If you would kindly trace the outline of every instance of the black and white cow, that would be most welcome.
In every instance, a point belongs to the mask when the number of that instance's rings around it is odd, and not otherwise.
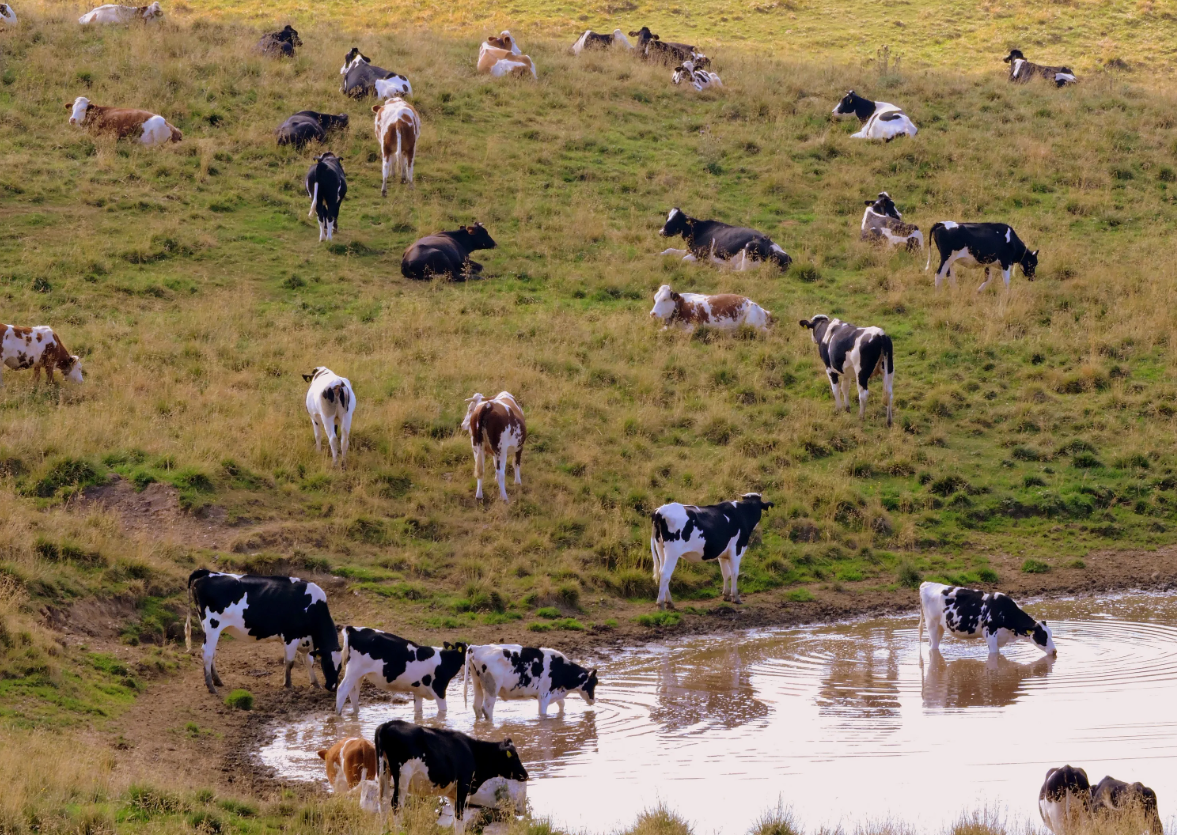
[[[854,115],[860,120],[861,128],[859,132],[852,134],[852,138],[860,138],[890,141],[899,136],[916,136],[918,129],[902,109],[890,103],[873,101],[860,96],[851,89],[831,112],[835,115]]]
[[[326,595],[318,585],[298,578],[227,574],[198,569],[191,574],[188,581],[189,600],[197,609],[204,634],[203,653],[206,686],[213,695],[217,694],[216,687],[223,684],[215,668],[215,655],[220,634],[227,631],[237,637],[259,640],[279,639],[285,646],[285,687],[291,687],[291,670],[300,649],[319,659],[327,690],[334,691],[338,683],[341,656],[337,631],[328,609]],[[185,624],[186,647],[191,650],[191,610]]]
[[[705,56],[694,46],[682,43],[668,42],[663,41],[647,27],[643,26],[639,31],[630,31],[629,36],[637,39],[637,48],[638,53],[648,59],[669,63],[679,64],[683,61],[693,61],[697,67],[703,67],[711,62],[704,63]]]
[[[345,676],[337,691],[336,710],[341,715],[348,698],[352,700],[355,711],[359,709],[360,685],[365,679],[381,690],[410,693],[414,699],[415,712],[420,714],[424,698],[437,701],[439,717],[447,712],[446,692],[450,683],[463,669],[468,645],[461,642],[453,644],[445,642],[442,648],[421,646],[389,633],[369,628],[346,626],[343,630],[342,655]]]
[[[1030,251],[1009,225],[1002,223],[957,223],[953,221],[936,222],[929,231],[929,254],[925,270],[930,269],[933,244],[941,257],[934,284],[939,287],[945,277],[955,282],[954,265],[985,266],[985,280],[978,288],[978,293],[989,284],[991,265],[1000,266],[1004,283],[1008,290],[1013,265],[1020,265],[1027,279],[1033,280],[1038,263],[1038,250]]]
[[[313,141],[322,142],[326,140],[328,130],[347,129],[350,117],[345,113],[336,115],[304,110],[289,117],[276,131],[278,145],[290,145],[300,148]]]
[[[1125,815],[1138,814],[1147,826],[1147,835],[1163,835],[1163,826],[1159,815],[1157,795],[1152,789],[1138,782],[1130,784],[1106,775],[1091,791],[1091,804],[1093,816],[1105,819]]]
[[[867,200],[861,226],[861,239],[873,243],[884,243],[890,247],[902,244],[910,253],[922,249],[924,241],[922,233],[917,226],[902,222],[902,216],[888,192],[880,192],[875,200]]]
[[[1022,52],[1018,49],[1013,49],[1003,61],[1010,64],[1009,81],[1015,83],[1026,83],[1035,77],[1042,77],[1060,87],[1077,83],[1077,79],[1070,67],[1037,65],[1026,60]]]
[[[746,493],[738,500],[707,506],[688,506],[677,503],[665,504],[652,513],[651,547],[654,579],[659,586],[657,601],[660,609],[674,609],[668,586],[679,558],[692,562],[718,560],[723,578],[723,600],[742,603],[737,586],[740,562],[748,547],[752,535],[764,511],[774,506],[772,502],[764,502],[760,493]]]
[[[466,823],[467,799],[485,784],[498,778],[525,783],[529,777],[510,738],[497,742],[479,740],[457,731],[429,728],[398,720],[391,720],[379,726],[374,733],[381,811],[390,803],[394,816],[408,795],[444,796],[453,804],[455,832],[462,833]]]
[[[434,277],[445,277],[455,281],[462,281],[472,277],[478,277],[482,270],[482,265],[469,259],[473,251],[494,248],[498,246],[481,223],[477,222],[472,226],[462,226],[458,230],[437,233],[419,239],[403,253],[401,268],[403,277],[415,279],[426,279]]]
[[[800,326],[810,330],[813,341],[817,344],[834,397],[836,410],[850,410],[849,388],[851,376],[857,383],[860,408],[860,420],[864,418],[869,392],[869,379],[882,373],[885,393],[888,427],[892,426],[893,406],[894,353],[891,338],[879,327],[860,328],[824,314],[819,314],[799,322]]]
[[[751,269],[757,261],[773,262],[782,270],[787,270],[792,261],[789,255],[766,235],[754,229],[733,226],[714,220],[700,220],[689,217],[677,207],[669,212],[667,221],[659,232],[662,237],[682,236],[686,241],[687,249],[667,249],[660,254],[680,256],[682,260],[691,262],[703,259],[738,270]]]
[[[307,216],[317,216],[320,234],[319,242],[332,240],[333,232],[338,230],[338,218],[341,204],[347,193],[347,183],[341,160],[330,151],[315,157],[306,175],[305,186],[307,193],[311,200],[310,210]]]
[[[371,64],[370,59],[363,55],[357,48],[353,47],[346,55],[340,74],[345,76],[340,90],[347,95],[356,98],[379,94],[376,82],[385,80],[393,82],[392,86],[382,85],[385,90],[399,90],[401,95],[412,95],[411,85],[406,77],[395,72]]]
[[[1015,640],[1024,640],[1033,644],[1046,654],[1057,655],[1052,632],[1045,621],[1036,621],[1004,593],[981,591],[929,582],[920,585],[920,616],[919,639],[921,644],[926,622],[932,652],[938,652],[940,642],[945,633],[961,638],[972,639],[983,638],[987,643],[990,655],[997,655],[1001,647]]]
[[[1085,769],[1066,766],[1049,769],[1039,794],[1039,809],[1043,822],[1054,835],[1067,835],[1085,822],[1090,811],[1091,789]]]
[[[282,30],[264,35],[259,41],[256,48],[259,53],[282,57],[293,57],[295,53],[295,48],[303,44],[296,30],[288,24]]]
[[[594,704],[597,681],[597,670],[588,670],[568,660],[562,653],[554,649],[526,647],[516,644],[491,644],[469,647],[463,678],[463,697],[467,695],[467,684],[473,679],[475,718],[481,716],[492,722],[496,700],[538,699],[539,715],[546,716],[549,705],[554,701],[563,715],[565,698],[575,692],[590,705]]]
[[[629,49],[634,49],[620,28],[615,30],[611,35],[600,34],[587,29],[571,47],[572,54],[579,55],[584,49],[603,49],[608,48],[615,44],[620,44]]]

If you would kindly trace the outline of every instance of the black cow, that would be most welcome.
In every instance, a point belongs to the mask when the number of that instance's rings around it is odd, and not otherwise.
[[[1033,280],[1038,263],[1038,250],[1030,251],[1009,225],[1001,223],[960,223],[946,221],[934,223],[929,232],[929,254],[925,272],[930,266],[933,244],[940,254],[940,262],[934,283],[938,288],[946,276],[955,282],[954,263],[972,266],[985,266],[985,280],[978,288],[979,293],[990,281],[990,265],[1000,265],[1006,289],[1010,286],[1011,270],[1014,264],[1020,265],[1027,279]]]
[[[678,560],[684,558],[691,562],[718,560],[723,578],[723,599],[737,603],[742,602],[737,587],[739,565],[763,512],[773,506],[773,502],[764,502],[759,493],[746,493],[738,500],[710,506],[688,506],[677,503],[664,504],[652,513],[651,547],[655,580],[659,585],[658,604],[661,609],[674,609],[669,592],[669,583]]]
[[[390,633],[374,629],[346,626],[343,631],[343,646],[342,657],[345,673],[336,698],[336,711],[341,714],[348,699],[352,700],[354,709],[358,710],[360,686],[365,679],[381,690],[410,693],[414,696],[415,712],[421,713],[423,699],[436,700],[439,716],[447,711],[446,692],[450,683],[464,667],[468,645],[461,642],[453,644],[447,642],[440,648],[418,645]]]
[[[348,128],[349,116],[345,113],[334,115],[305,110],[290,116],[276,131],[278,145],[290,145],[300,148],[313,141],[324,142],[329,130]]]
[[[296,30],[288,24],[280,31],[266,34],[261,38],[256,46],[257,52],[283,57],[294,57],[295,47],[301,46],[302,42]]]
[[[345,61],[340,71],[344,78],[341,88],[342,92],[355,99],[378,94],[376,82],[388,79],[398,80],[397,89],[404,93],[411,94],[411,87],[405,77],[397,73],[371,64],[370,59],[363,55],[357,48],[353,47],[345,56]]]
[[[1138,814],[1148,826],[1147,835],[1163,835],[1163,826],[1159,815],[1157,795],[1154,791],[1139,782],[1130,784],[1107,775],[1091,791],[1091,802],[1093,813],[1098,817],[1113,817],[1126,814]]]
[[[921,645],[924,625],[928,627],[931,650],[938,653],[940,641],[945,633],[964,639],[985,639],[991,656],[997,655],[1001,647],[1015,640],[1027,640],[1049,655],[1057,655],[1051,628],[1043,621],[1036,621],[1005,594],[1000,592],[987,593],[983,591],[924,581],[920,587],[920,616],[919,639]]]
[[[683,261],[709,260],[714,263],[740,270],[751,269],[757,261],[772,261],[782,270],[787,270],[793,261],[789,255],[766,235],[754,229],[733,226],[714,220],[700,220],[689,217],[677,207],[670,211],[666,222],[660,231],[660,236],[667,237],[681,235],[687,243],[687,250],[667,249],[661,254],[681,256]]]
[[[887,404],[887,426],[891,427],[893,416],[893,391],[894,357],[892,340],[880,327],[860,328],[824,314],[820,314],[799,322],[800,326],[810,330],[813,341],[817,344],[834,397],[836,410],[850,409],[849,384],[852,376],[857,381],[860,407],[860,420],[864,418],[871,377],[882,373]]]
[[[394,815],[409,794],[447,797],[454,807],[454,831],[459,833],[464,829],[467,798],[487,782],[500,778],[510,781],[526,782],[529,777],[510,738],[498,742],[478,740],[458,731],[428,728],[398,720],[391,720],[379,726],[374,733],[377,772],[380,785],[380,809],[384,809],[391,775],[392,784],[390,800]]]
[[[305,187],[308,195],[311,199],[311,206],[308,215],[317,215],[321,240],[332,240],[333,232],[338,230],[338,219],[341,203],[347,192],[346,178],[342,165],[342,160],[329,151],[314,158],[315,162],[309,167],[305,181]]]
[[[1019,49],[1013,49],[1003,61],[1010,64],[1009,81],[1016,83],[1026,83],[1035,77],[1042,77],[1060,87],[1077,83],[1077,79],[1070,67],[1037,65],[1027,60]]]
[[[1049,769],[1039,795],[1039,807],[1041,816],[1048,829],[1055,835],[1065,835],[1086,818],[1089,812],[1091,795],[1090,785],[1086,772],[1081,768],[1076,768],[1066,765],[1062,767]]]
[[[477,276],[483,269],[482,265],[470,260],[470,254],[475,250],[492,249],[498,246],[480,222],[471,226],[462,226],[457,230],[438,233],[421,238],[407,248],[402,258],[401,270],[404,277],[415,279],[426,279],[436,276],[443,276],[455,281],[461,281]]]
[[[197,607],[204,635],[203,652],[206,686],[213,695],[217,694],[216,687],[223,684],[215,668],[215,654],[220,634],[227,630],[234,636],[259,640],[279,639],[285,646],[285,687],[291,687],[291,670],[300,648],[309,644],[310,657],[319,659],[327,689],[334,692],[338,682],[341,655],[336,628],[329,612],[325,593],[317,584],[303,581],[298,578],[227,574],[198,569],[191,574],[188,581],[189,602]],[[185,624],[186,647],[191,651],[191,610]],[[318,687],[312,672],[311,683]]]
[[[643,26],[639,31],[630,31],[629,36],[637,39],[637,49],[644,57],[662,62],[679,64],[683,61],[695,60],[696,67],[706,66],[710,62],[702,63],[697,59],[704,58],[694,45],[663,41],[647,27]]]

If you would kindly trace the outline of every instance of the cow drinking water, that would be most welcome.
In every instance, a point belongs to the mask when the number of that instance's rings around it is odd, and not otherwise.
[[[491,644],[469,647],[463,674],[463,696],[467,695],[467,683],[473,682],[475,719],[482,717],[492,722],[495,703],[500,698],[507,700],[537,699],[540,716],[546,716],[549,705],[555,702],[563,715],[566,696],[576,693],[590,705],[595,703],[596,669],[588,670],[570,661],[559,651],[546,648],[525,647],[515,644]]]
[[[919,637],[921,645],[925,623],[927,625],[931,650],[938,653],[940,642],[945,633],[964,639],[985,639],[990,655],[997,655],[1001,647],[1015,640],[1028,641],[1047,654],[1057,654],[1051,629],[1045,621],[1036,621],[1005,594],[999,592],[987,593],[982,591],[924,581],[920,588],[920,620]]]

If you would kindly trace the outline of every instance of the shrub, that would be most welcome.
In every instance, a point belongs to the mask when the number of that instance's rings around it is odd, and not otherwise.
[[[1086,565],[1085,561],[1081,559],[1075,559],[1066,564],[1068,568],[1077,569],[1085,569]]]
[[[528,625],[528,630],[534,632],[546,632],[551,631],[553,625],[539,622],[534,622]]]
[[[1072,466],[1085,469],[1095,468],[1103,466],[1101,461],[1093,454],[1088,452],[1082,452],[1074,455],[1072,459]]]
[[[671,627],[677,625],[681,620],[681,614],[669,611],[660,611],[658,612],[645,614],[637,616],[634,620],[640,625],[650,627]]]
[[[1030,558],[1025,560],[1021,568],[1024,573],[1035,574],[1043,574],[1048,573],[1052,570],[1050,565],[1040,560]]]
[[[996,571],[988,567],[977,568],[976,575],[981,582],[991,584],[995,584],[999,582],[999,576]]]
[[[902,561],[897,568],[897,581],[901,587],[915,589],[919,587],[922,581],[922,576],[918,569],[911,563],[907,561]]]
[[[220,818],[209,811],[202,810],[188,814],[187,821],[190,827],[200,833],[205,833],[208,835],[219,835],[223,830],[223,824]]]
[[[230,708],[248,711],[252,710],[254,703],[254,696],[248,690],[242,689],[236,689],[226,696],[224,703]]]
[[[550,620],[558,619],[562,617],[561,611],[553,607],[544,607],[537,610],[534,614],[538,617]]]

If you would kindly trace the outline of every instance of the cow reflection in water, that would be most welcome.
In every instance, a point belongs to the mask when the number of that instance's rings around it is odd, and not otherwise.
[[[690,665],[668,652],[663,653],[660,678],[656,689],[657,701],[650,711],[650,719],[660,724],[664,731],[673,732],[694,728],[694,733],[716,728],[733,729],[769,716],[770,707],[756,697],[756,691],[750,681],[750,669],[764,654],[732,645],[692,654]],[[756,654],[758,658],[744,657],[742,652]]]
[[[851,640],[820,649],[832,652],[816,701],[821,716],[841,717],[858,727],[857,720],[871,718],[870,729],[875,734],[893,733],[901,727],[899,688],[901,651],[897,639],[880,631],[868,636],[850,635]]]
[[[992,655],[985,659],[975,658],[962,658],[946,661],[939,651],[930,652],[928,665],[923,668],[921,692],[924,707],[944,708],[997,707],[1012,705],[1025,691],[1024,683],[1030,679],[1048,677],[1056,660],[1052,656],[1043,656],[1028,664],[1015,662],[1001,655]]]

